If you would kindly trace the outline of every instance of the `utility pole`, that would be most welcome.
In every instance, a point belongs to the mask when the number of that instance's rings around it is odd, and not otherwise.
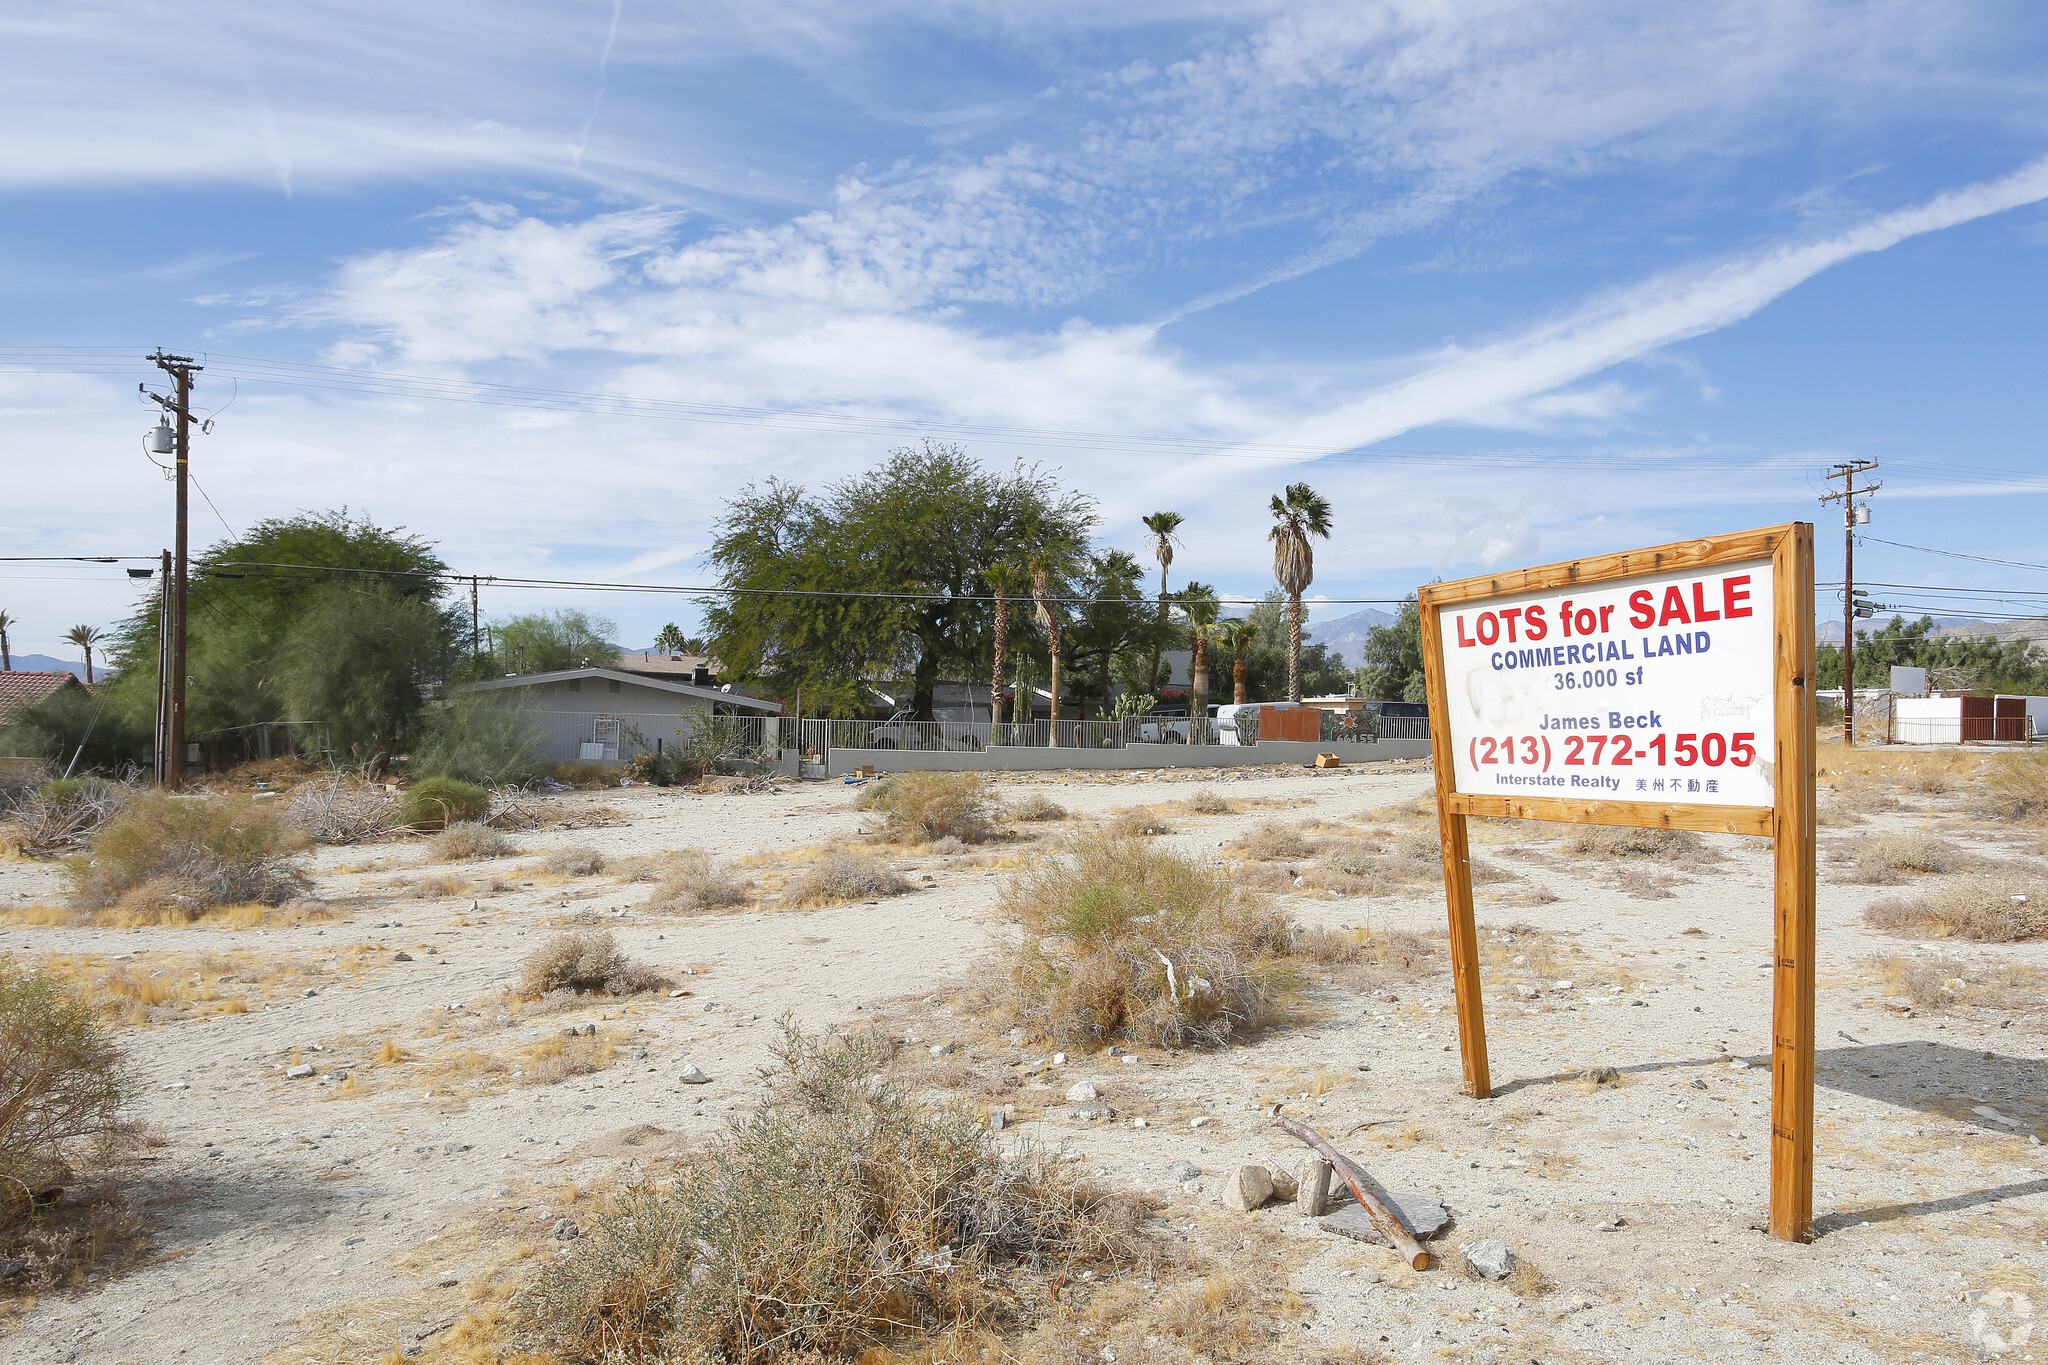
[[[167,711],[164,740],[169,755],[160,762],[160,781],[174,791],[182,785],[185,766],[187,589],[189,576],[188,517],[189,461],[192,430],[190,403],[193,375],[203,368],[187,357],[168,354],[160,349],[148,359],[173,378],[175,398],[148,394],[175,419],[174,469],[176,522],[170,589]]]
[[[157,680],[154,781],[160,786],[167,785],[170,766],[170,670],[172,553],[165,549],[161,554],[159,593]]]
[[[1843,601],[1844,629],[1843,649],[1844,671],[1844,746],[1854,745],[1854,637],[1856,619],[1874,614],[1875,608],[1857,603],[1854,586],[1853,553],[1855,528],[1869,521],[1869,506],[1856,501],[1858,496],[1873,493],[1882,487],[1881,482],[1859,488],[1854,486],[1855,477],[1878,467],[1877,461],[1858,461],[1834,464],[1826,477],[1831,480],[1842,479],[1842,491],[1822,495],[1819,499],[1823,504],[1839,500],[1843,503],[1845,534]]]
[[[480,665],[481,647],[478,576],[472,574],[471,593],[472,621],[472,657],[473,665]]]

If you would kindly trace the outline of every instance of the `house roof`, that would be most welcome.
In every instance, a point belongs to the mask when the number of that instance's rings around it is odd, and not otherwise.
[[[0,671],[0,725],[10,724],[25,710],[40,703],[66,685],[85,687],[76,676],[67,671],[8,671]]]
[[[699,668],[710,668],[709,656],[688,654],[669,655],[658,652],[623,652],[617,656],[615,667],[623,671],[656,676],[681,676],[687,680]]]
[[[606,668],[585,668],[512,676],[460,685],[454,690],[468,692],[530,686],[574,679],[601,678],[703,699],[715,703],[725,703],[771,713],[782,710],[779,702],[757,699],[735,691],[731,692]]]

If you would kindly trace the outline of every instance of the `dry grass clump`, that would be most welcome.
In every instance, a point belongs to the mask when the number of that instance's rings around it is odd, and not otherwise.
[[[1138,806],[1121,809],[1115,813],[1109,827],[1114,836],[1120,838],[1137,838],[1164,835],[1174,832],[1170,823],[1155,807]]]
[[[1067,809],[1040,793],[1033,793],[1013,802],[1009,809],[1010,818],[1020,822],[1047,822],[1067,819],[1069,813]]]
[[[430,861],[463,861],[513,856],[519,851],[502,833],[476,820],[463,820],[448,824],[428,842],[428,857]]]
[[[389,836],[397,822],[401,803],[398,797],[360,779],[336,771],[328,781],[302,782],[292,788],[285,799],[285,821],[317,842],[332,845],[348,845]]]
[[[1836,852],[1836,860],[1851,864],[1838,880],[1866,884],[1897,884],[1905,880],[1907,873],[1930,874],[1950,873],[1964,870],[1975,862],[1962,849],[1945,839],[1921,832],[1895,835],[1863,837],[1849,842]]]
[[[1562,846],[1565,852],[1578,856],[1605,859],[1637,858],[1688,866],[1693,866],[1720,861],[1724,855],[1706,845],[1697,833],[1685,830],[1589,825],[1580,827]]]
[[[1225,815],[1235,813],[1237,808],[1231,801],[1213,789],[1205,786],[1197,789],[1179,803],[1185,812],[1192,815]]]
[[[542,860],[541,867],[547,874],[564,877],[581,877],[595,875],[606,869],[607,859],[603,853],[587,846],[575,845],[551,851]]]
[[[0,1245],[48,1199],[48,1191],[69,1179],[75,1161],[104,1154],[119,1130],[125,1090],[121,1053],[95,1009],[40,973],[16,974],[0,963]]]
[[[783,1067],[764,1101],[662,1189],[646,1183],[615,1196],[562,1257],[544,1268],[522,1300],[525,1328],[565,1360],[852,1361],[873,1347],[1016,1324],[1024,1311],[1012,1266],[1037,1270],[1120,1267],[1148,1261],[1148,1240],[1138,1232],[1147,1204],[1080,1185],[1048,1161],[1004,1158],[969,1111],[923,1104],[901,1088],[871,1080],[879,1055],[866,1041],[807,1038],[787,1023],[777,1055]]]
[[[137,794],[94,840],[89,852],[66,861],[73,882],[73,909],[96,912],[110,906],[133,922],[191,920],[211,906],[245,903],[276,905],[307,892],[310,882],[289,856],[303,846],[304,836],[286,826],[275,808],[243,798],[174,797],[158,790]]]
[[[1002,955],[1003,984],[990,991],[986,1004],[1017,1024],[1069,1045],[1120,1040],[1170,1047],[1218,1044],[1239,1028],[1263,1020],[1295,978],[1285,921],[1264,899],[1233,884],[1229,872],[1140,841],[1093,833],[1077,841],[1070,856],[1044,860],[1011,880],[1000,906],[1023,927],[1023,945]]]
[[[534,999],[562,989],[582,993],[603,990],[619,996],[659,989],[667,983],[653,969],[628,959],[608,931],[581,930],[562,933],[545,942],[526,959],[519,992]]]
[[[700,850],[681,851],[670,861],[645,909],[670,913],[698,913],[747,905],[752,884],[730,865]]]
[[[1974,962],[1945,954],[1932,957],[1872,957],[1864,962],[1884,983],[1891,994],[1907,998],[1915,1009],[1925,1012],[1968,1007],[2011,1009],[2038,1006],[2042,998],[2042,970],[2025,965],[1984,960]]]
[[[978,843],[995,836],[1000,804],[983,774],[915,771],[893,774],[863,789],[856,802],[857,809],[881,812],[886,820],[878,836],[894,842],[925,843],[951,837],[963,843]]]
[[[1953,937],[1982,942],[2010,942],[2048,934],[2048,878],[2036,873],[1991,873],[1909,898],[1894,897],[1876,902],[1866,908],[1862,918],[1868,926],[1902,937]]]
[[[809,907],[894,896],[911,891],[912,884],[884,862],[869,855],[843,849],[828,851],[787,885],[782,895],[789,904]]]
[[[1262,822],[1237,840],[1231,850],[1240,856],[1257,861],[1298,861],[1313,857],[1317,847],[1295,830],[1272,820]]]
[[[2034,820],[2048,814],[2048,752],[2029,751],[2002,755],[1992,760],[1971,793],[1970,806],[1974,814],[2007,821]]]
[[[1290,940],[1291,951],[1303,961],[1334,970],[1354,989],[1370,989],[1398,980],[1412,980],[1447,970],[1446,959],[1429,939],[1406,930],[1296,928]]]

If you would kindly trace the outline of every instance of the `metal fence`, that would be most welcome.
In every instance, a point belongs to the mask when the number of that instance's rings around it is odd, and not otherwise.
[[[794,740],[794,723],[781,717],[617,712],[587,713],[548,712],[535,716],[536,750],[548,762],[622,762],[641,752],[660,752],[672,749],[714,748],[723,755],[781,761],[786,741]]]
[[[832,749],[974,752],[1005,746],[1082,749],[1120,749],[1136,744],[1216,745],[1222,736],[1213,720],[1147,716],[1113,720],[1046,720],[995,724],[988,721],[808,720],[801,722],[800,746],[806,761],[820,761]],[[1427,718],[1363,716],[1362,721],[1324,712],[1321,740],[1371,741],[1380,738],[1428,739]],[[1236,743],[1247,746],[1258,741],[1257,711],[1238,713]]]

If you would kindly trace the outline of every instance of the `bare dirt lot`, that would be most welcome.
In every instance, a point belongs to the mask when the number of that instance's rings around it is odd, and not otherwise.
[[[487,1327],[537,1265],[562,1253],[562,1219],[590,1221],[611,1190],[708,1140],[757,1098],[779,1021],[886,1033],[902,1079],[1005,1119],[997,1141],[1041,1145],[1106,1185],[1158,1195],[1148,1234],[1232,1266],[1251,1294],[1216,1274],[1208,1311],[1252,1314],[1273,1358],[1518,1361],[2034,1359],[2037,1304],[2048,1309],[2048,938],[1994,944],[1880,933],[1863,922],[1871,903],[2041,869],[2043,829],[1971,817],[1952,784],[1867,773],[1823,777],[1816,1242],[1802,1247],[1768,1239],[1770,853],[1759,842],[1714,836],[1639,847],[1565,827],[1476,821],[1474,843],[1495,1099],[1463,1099],[1449,984],[1440,953],[1371,973],[1311,970],[1279,1021],[1213,1049],[1059,1050],[973,1011],[991,959],[1016,933],[997,904],[1015,870],[1097,824],[1226,863],[1306,930],[1440,933],[1444,918],[1427,765],[1010,779],[997,788],[1013,808],[1046,797],[1066,810],[989,844],[871,844],[854,789],[834,781],[729,796],[642,787],[547,796],[544,814],[610,806],[609,824],[512,832],[513,855],[433,863],[423,839],[319,849],[305,856],[316,903],[261,919],[122,929],[65,923],[63,872],[48,861],[0,861],[0,948],[17,965],[41,965],[104,1002],[131,1057],[152,1146],[132,1173],[148,1247],[67,1287],[9,1301],[0,1352],[14,1362],[495,1360]],[[1226,1177],[1246,1163],[1298,1169],[1305,1152],[1266,1121],[1273,1102],[1327,1134],[1390,1190],[1439,1197],[1453,1217],[1420,1275],[1389,1250],[1330,1235],[1283,1203],[1247,1215],[1220,1204]],[[1147,1317],[1164,1280],[1077,1285],[1060,1303],[1072,1360],[1216,1360]],[[600,927],[671,984],[652,993],[525,999],[514,988],[538,944],[572,927]],[[832,848],[847,844],[893,868],[913,889],[844,902],[789,894]],[[693,848],[738,880],[737,904],[691,913],[662,879]],[[1518,1261],[1505,1280],[1479,1278],[1457,1248],[1498,1239]],[[1067,1097],[1082,1080],[1098,1091],[1092,1108]]]

